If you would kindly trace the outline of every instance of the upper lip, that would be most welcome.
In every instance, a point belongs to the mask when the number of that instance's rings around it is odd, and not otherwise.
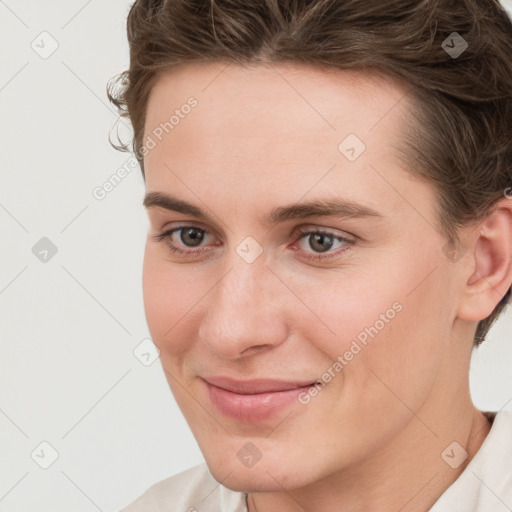
[[[222,376],[213,376],[209,377],[202,377],[206,382],[217,387],[239,394],[253,394],[286,391],[312,385],[316,381],[286,381],[274,379],[264,379],[238,380]]]

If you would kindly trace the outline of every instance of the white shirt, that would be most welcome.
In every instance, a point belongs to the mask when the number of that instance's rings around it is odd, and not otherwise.
[[[512,411],[500,411],[496,415],[489,433],[478,451],[456,481],[444,491],[429,512],[512,512]],[[154,484],[132,503],[120,512],[247,512],[246,494],[242,492],[235,492],[218,483],[209,472],[207,465],[203,463]]]

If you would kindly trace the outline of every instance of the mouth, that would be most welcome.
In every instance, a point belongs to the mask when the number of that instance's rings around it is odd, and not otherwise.
[[[314,385],[318,381],[286,381],[271,379],[243,380],[237,380],[226,377],[209,377],[202,379],[207,387],[210,400],[215,407],[225,416],[243,422],[254,423],[268,419],[297,402],[298,396]]]

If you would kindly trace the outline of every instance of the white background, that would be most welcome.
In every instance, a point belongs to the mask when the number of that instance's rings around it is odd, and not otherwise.
[[[0,382],[0,512],[116,511],[129,503],[154,483],[204,460],[169,390],[158,359],[146,368],[132,352],[149,335],[144,316],[141,286],[141,270],[147,223],[142,201],[145,186],[137,168],[100,202],[91,193],[129,160],[129,155],[112,150],[107,137],[117,118],[105,95],[106,80],[128,67],[128,49],[125,32],[126,17],[131,0],[65,0],[0,0],[0,182],[0,309],[1,333]],[[472,357],[471,387],[475,405],[484,410],[512,409],[512,310],[509,306],[483,345]],[[31,251],[42,237],[48,237],[59,251],[44,264]],[[30,47],[33,41],[40,52],[49,51],[53,43],[59,46],[46,60]],[[47,470],[39,466],[51,462],[52,449],[40,442],[47,441],[59,455]],[[511,0],[503,3],[512,11]],[[45,30],[51,36],[39,36]]]

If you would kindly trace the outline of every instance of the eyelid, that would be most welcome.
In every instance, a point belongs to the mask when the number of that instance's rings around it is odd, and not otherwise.
[[[335,228],[325,227],[320,225],[314,224],[310,224],[297,227],[294,229],[294,233],[298,233],[300,235],[318,232],[328,234],[334,236],[332,237],[341,238],[347,240],[355,241],[358,238],[354,235],[345,231]]]
[[[293,234],[291,245],[295,244],[305,236],[317,233],[326,235],[338,240],[340,242],[344,242],[343,246],[334,250],[329,250],[324,253],[318,253],[302,250],[305,255],[302,256],[303,259],[318,262],[327,262],[332,261],[341,256],[342,253],[353,248],[356,243],[357,239],[354,235],[336,234],[338,230],[316,225],[303,225],[295,228]],[[167,241],[168,249],[174,253],[178,254],[184,258],[198,256],[208,251],[207,246],[190,247],[178,245],[170,241],[174,232],[187,228],[196,228],[208,235],[214,234],[209,228],[205,228],[190,222],[170,227],[161,233],[153,236],[154,241]],[[220,245],[216,241],[214,245]]]
[[[171,226],[163,229],[158,232],[151,237],[158,241],[166,239],[170,239],[174,233],[182,229],[191,228],[198,229],[203,232],[207,235],[211,235],[216,236],[214,232],[207,228],[191,223],[180,224],[182,225]],[[189,247],[188,250],[191,254],[194,252],[193,247]],[[196,248],[199,249],[204,249],[204,246]]]
[[[316,224],[307,224],[295,227],[294,227],[290,236],[294,243],[306,234],[317,233],[328,234],[336,238],[340,238],[349,241],[355,242],[357,238],[356,236],[341,230],[334,228],[327,227]],[[157,238],[167,234],[172,235],[176,230],[187,228],[197,228],[209,235],[217,236],[215,231],[198,222],[192,221],[187,222],[182,222],[177,225],[172,225],[166,228],[165,227],[160,230],[160,234],[155,235]]]
[[[160,232],[166,232],[175,229],[190,227],[197,228],[209,233],[216,233],[216,230],[199,221],[188,220],[190,221],[185,221],[165,222],[162,227],[157,230]]]
[[[325,252],[303,251],[303,259],[318,263],[328,263],[333,262],[340,258],[344,252],[352,249],[357,243],[357,238],[353,235],[345,236],[345,234],[337,234],[337,229],[327,228],[317,226],[313,227],[309,226],[302,226],[297,229],[292,243],[292,247],[299,242],[305,237],[315,234],[326,235],[342,243],[342,246]]]

